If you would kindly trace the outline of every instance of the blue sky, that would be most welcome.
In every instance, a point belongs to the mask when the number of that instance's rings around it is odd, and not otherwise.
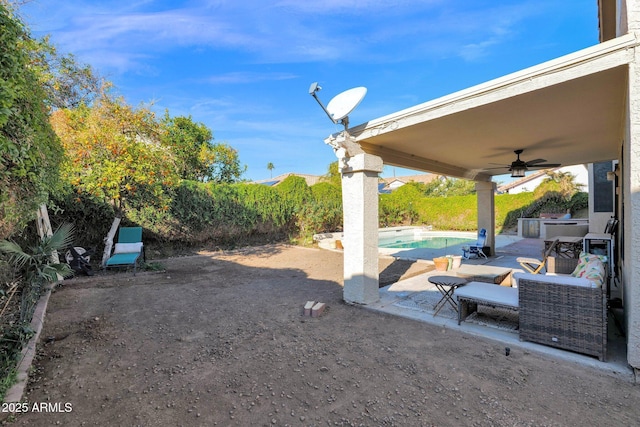
[[[356,86],[365,86],[369,92],[349,118],[352,126],[522,69],[598,43],[597,0],[523,0],[519,1],[449,0],[190,0],[186,1],[170,0],[35,0],[21,7],[21,14],[35,36],[50,35],[52,41],[62,52],[73,53],[79,61],[90,64],[116,86],[116,92],[133,105],[153,103],[152,109],[162,114],[166,108],[172,116],[188,115],[212,129],[215,141],[229,144],[239,151],[240,161],[249,168],[243,178],[255,180],[270,178],[267,163],[274,163],[273,176],[288,172],[324,174],[335,156],[323,139],[343,127],[332,123],[308,93],[310,83],[318,81],[323,90],[317,93],[325,105],[338,93]],[[403,175],[414,172],[387,167],[381,176]]]

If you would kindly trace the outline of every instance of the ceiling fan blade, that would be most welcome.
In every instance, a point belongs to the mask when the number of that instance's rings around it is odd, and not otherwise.
[[[561,164],[557,163],[553,164],[549,163],[550,164],[544,164],[528,165],[528,168],[542,169],[547,168],[555,168],[561,166]]]
[[[533,165],[539,163],[543,163],[547,161],[546,159],[533,159],[535,160],[527,161],[526,163],[527,167],[529,165]]]

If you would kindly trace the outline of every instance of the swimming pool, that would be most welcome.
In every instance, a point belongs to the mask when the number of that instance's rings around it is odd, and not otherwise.
[[[383,248],[417,248],[438,249],[442,249],[454,246],[465,245],[470,245],[476,242],[476,240],[462,237],[440,236],[424,236],[417,240],[413,237],[408,237],[405,239],[398,239],[394,238],[380,239],[379,242],[378,247]]]
[[[458,248],[465,245],[471,245],[477,241],[477,237],[474,233],[454,232],[436,232],[420,227],[406,227],[402,228],[398,228],[380,229],[379,236],[378,248],[406,249],[416,248],[433,249],[443,249],[455,247]]]

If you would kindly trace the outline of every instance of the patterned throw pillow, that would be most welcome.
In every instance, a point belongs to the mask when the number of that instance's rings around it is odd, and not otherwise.
[[[604,263],[608,260],[606,256],[590,254],[589,253],[581,252],[579,258],[579,262],[575,269],[571,274],[573,277],[585,278],[594,282],[594,287],[602,287],[606,273]]]
[[[585,272],[582,277],[592,281],[595,287],[601,288],[604,282],[605,274],[605,268],[603,263],[599,260],[591,260],[587,265]]]
[[[575,277],[582,277],[586,269],[589,262],[593,260],[599,260],[604,263],[607,257],[605,256],[591,254],[589,253],[581,252],[579,256],[579,261],[574,271],[570,274]]]

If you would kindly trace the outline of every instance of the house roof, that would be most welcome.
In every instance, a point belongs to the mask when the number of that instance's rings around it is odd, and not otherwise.
[[[389,184],[397,181],[405,183],[414,182],[422,183],[427,184],[434,180],[439,178],[440,176],[436,174],[418,174],[416,175],[412,175],[396,177],[380,178],[387,184]]]
[[[502,193],[536,179],[547,174],[547,172],[552,171],[559,169],[558,167],[554,169],[547,169],[536,171],[524,177],[507,184],[501,186],[497,188],[498,193]]]
[[[282,174],[275,177],[263,180],[255,181],[255,183],[260,184],[271,186],[277,185],[290,176],[295,176],[299,177],[304,178],[308,186],[311,186],[318,183],[322,178],[321,176],[306,174],[300,174],[291,172],[289,173]]]
[[[380,156],[385,164],[480,181],[490,181],[493,176],[508,173],[508,167],[496,168],[495,164],[508,166],[516,157],[513,150],[524,149],[521,159],[525,161],[541,158],[564,165],[583,164],[619,158],[619,142],[623,139],[625,98],[628,69],[637,42],[633,36],[625,35],[562,57],[459,92],[372,120],[348,130],[365,152]]]

